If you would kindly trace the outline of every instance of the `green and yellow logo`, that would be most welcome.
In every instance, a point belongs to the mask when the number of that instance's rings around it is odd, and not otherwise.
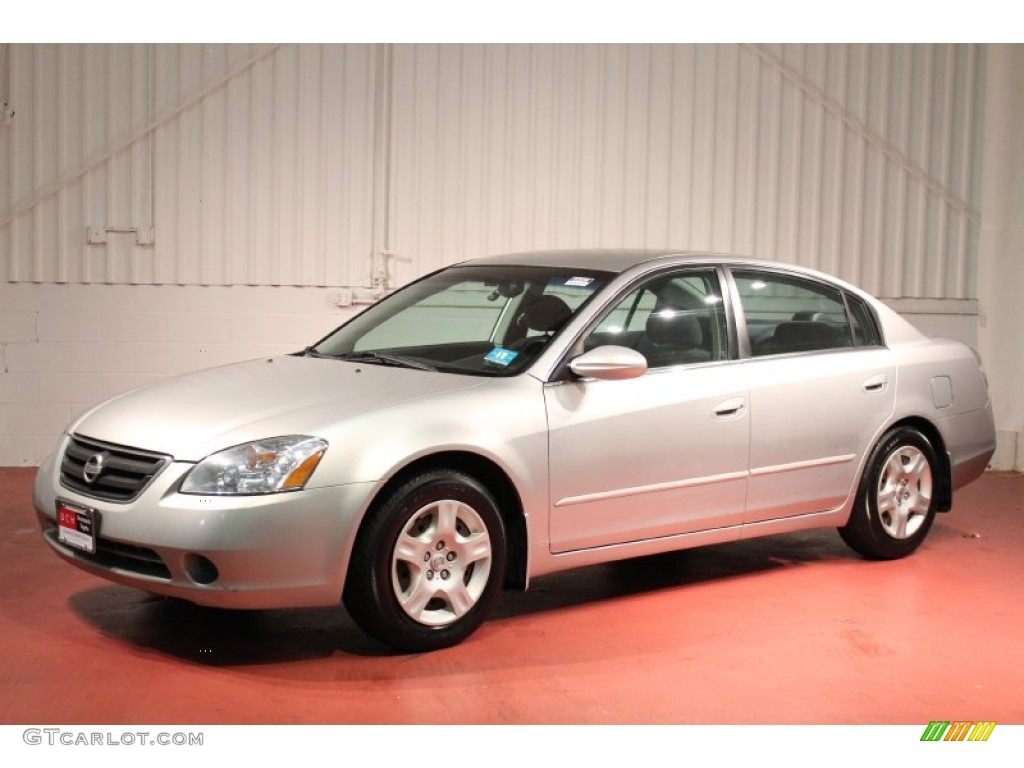
[[[920,740],[925,741],[987,741],[996,725],[995,721],[982,721],[978,722],[972,721],[931,721],[926,728]]]

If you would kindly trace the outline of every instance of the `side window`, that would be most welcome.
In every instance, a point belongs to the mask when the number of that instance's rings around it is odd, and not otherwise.
[[[632,348],[644,355],[650,368],[714,361],[728,358],[727,326],[719,282],[714,270],[702,269],[658,276],[640,285],[630,292],[607,313],[585,340],[585,349],[610,344]]]
[[[760,356],[853,347],[853,335],[843,296],[839,290],[802,278],[768,272],[738,270],[733,273],[739,294],[753,357]]]
[[[642,286],[631,292],[605,316],[591,335],[595,346],[602,344],[616,344],[629,347],[644,330],[647,318],[654,307],[658,296],[647,286]]]

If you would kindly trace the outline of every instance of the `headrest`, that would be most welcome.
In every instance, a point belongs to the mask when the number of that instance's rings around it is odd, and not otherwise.
[[[829,318],[826,314],[818,311],[808,310],[801,310],[803,311],[798,311],[792,316],[792,320],[797,321],[829,322]]]
[[[835,338],[835,331],[829,326],[823,323],[810,321],[793,321],[781,323],[776,329],[772,338],[774,348],[778,351],[803,351],[826,348],[833,345]]]
[[[552,333],[559,329],[572,315],[572,311],[564,300],[552,295],[544,295],[523,306],[516,320],[518,326],[545,333]]]
[[[692,311],[666,308],[654,310],[649,316],[646,325],[646,333],[650,341],[655,344],[683,348],[701,347],[703,340],[703,332],[697,317]]]

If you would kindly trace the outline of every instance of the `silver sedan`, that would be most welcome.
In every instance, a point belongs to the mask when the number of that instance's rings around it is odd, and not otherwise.
[[[402,650],[424,651],[456,644],[477,629],[503,589],[526,589],[532,577],[593,563],[815,527],[834,527],[855,551],[873,560],[904,557],[921,545],[937,513],[950,510],[954,490],[980,476],[994,449],[994,425],[985,379],[973,351],[958,342],[928,339],[882,303],[852,286],[808,269],[707,254],[625,251],[565,251],[481,258],[434,272],[382,300],[304,351],[174,377],[111,399],[75,421],[37,474],[35,503],[45,542],[62,558],[105,579],[211,606],[252,609],[344,604],[366,632]]]

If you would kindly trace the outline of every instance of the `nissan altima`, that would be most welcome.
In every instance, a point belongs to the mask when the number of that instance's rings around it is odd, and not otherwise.
[[[45,542],[66,561],[112,581],[210,606],[256,609],[344,604],[365,632],[401,650],[424,651],[453,645],[477,630],[503,589],[524,590],[535,577],[560,570],[641,555],[817,527],[834,527],[854,551],[870,559],[903,558],[923,543],[937,513],[950,511],[955,490],[981,475],[995,447],[988,388],[976,354],[960,343],[927,338],[884,304],[845,282],[796,266],[710,254],[638,251],[559,251],[475,259],[439,270],[384,298],[303,351],[182,375],[120,395],[77,418],[38,471],[33,498]]]

